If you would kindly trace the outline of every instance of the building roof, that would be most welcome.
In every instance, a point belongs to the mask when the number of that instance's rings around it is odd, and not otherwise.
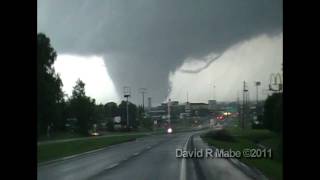
[[[207,105],[209,104],[203,103],[190,103],[190,105]]]

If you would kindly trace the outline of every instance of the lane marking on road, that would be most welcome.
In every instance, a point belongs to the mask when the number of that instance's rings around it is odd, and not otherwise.
[[[110,165],[104,170],[108,170],[115,167],[119,165],[119,163],[115,163]]]
[[[180,172],[180,180],[186,180],[186,159],[184,158],[182,158]],[[192,135],[190,135],[187,140],[183,147],[183,150],[187,150],[187,146],[190,139]]]

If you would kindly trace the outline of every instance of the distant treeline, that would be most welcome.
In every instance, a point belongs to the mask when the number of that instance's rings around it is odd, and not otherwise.
[[[86,135],[93,124],[97,123],[102,120],[107,123],[108,130],[113,130],[113,117],[117,116],[121,116],[121,125],[127,125],[126,102],[122,101],[119,105],[113,102],[97,105],[95,100],[86,95],[85,90],[85,83],[79,79],[73,88],[72,95],[68,99],[62,90],[63,85],[60,77],[55,71],[53,65],[56,59],[57,53],[51,45],[50,40],[45,34],[39,33],[37,36],[37,125],[38,137],[46,134],[50,132],[66,131],[67,118],[72,118],[76,119],[76,132]],[[146,122],[146,119],[143,119],[143,111],[142,107],[137,107],[135,104],[129,103],[129,127],[136,128],[141,124],[150,128],[150,123]]]

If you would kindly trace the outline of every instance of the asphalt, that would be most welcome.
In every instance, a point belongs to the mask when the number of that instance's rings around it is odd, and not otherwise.
[[[44,165],[39,165],[37,175],[39,180],[62,180],[60,179],[77,180],[87,179],[110,180],[132,179],[141,180],[174,180],[227,179],[238,179],[242,180],[251,178],[249,176],[226,159],[185,159],[176,157],[176,149],[181,148],[190,149],[195,147],[200,148],[206,148],[206,146],[202,141],[197,132],[185,132],[181,133],[162,135],[154,135],[138,139],[135,141],[114,145],[105,149],[89,153],[64,160],[51,163]]]

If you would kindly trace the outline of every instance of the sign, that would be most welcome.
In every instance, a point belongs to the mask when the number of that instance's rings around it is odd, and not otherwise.
[[[121,116],[117,116],[115,117],[114,118],[114,122],[116,123],[120,123],[121,121]]]

